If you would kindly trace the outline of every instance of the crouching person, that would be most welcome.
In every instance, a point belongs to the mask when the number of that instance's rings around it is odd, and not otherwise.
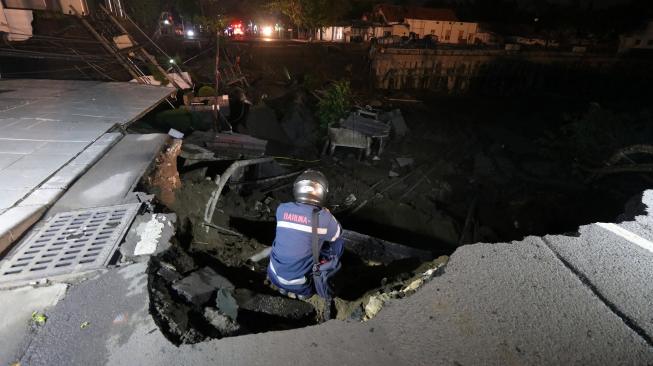
[[[307,170],[298,177],[293,186],[294,202],[282,203],[276,211],[277,228],[267,273],[270,280],[282,294],[302,299],[307,298],[316,293],[326,300],[325,318],[330,316],[329,311],[333,292],[328,280],[341,268],[340,259],[343,253],[344,245],[341,235],[342,229],[335,217],[324,207],[328,191],[328,183],[326,177],[319,171]]]

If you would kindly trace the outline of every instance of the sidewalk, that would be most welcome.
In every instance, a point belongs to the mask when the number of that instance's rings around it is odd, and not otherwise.
[[[130,83],[107,83],[91,81],[17,80],[0,80],[0,193],[0,253],[6,251],[45,211],[79,176],[91,166],[123,136],[119,133],[106,133],[116,126],[124,127],[155,107],[175,90],[168,88],[147,86]]]

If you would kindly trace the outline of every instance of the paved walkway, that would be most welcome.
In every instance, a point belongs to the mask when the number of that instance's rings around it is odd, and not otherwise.
[[[56,200],[72,182],[106,152],[119,139],[120,134],[104,134],[116,125],[123,126],[137,119],[158,104],[173,91],[169,88],[147,86],[130,83],[109,83],[90,81],[25,80],[0,80],[0,177],[0,254],[39,218],[48,206]]]
[[[653,265],[653,212],[642,212],[640,216],[619,224],[595,224],[581,227],[577,236],[530,237],[518,242],[462,246],[453,254],[443,273],[422,287],[416,294],[404,299],[391,301],[376,317],[367,323],[332,321],[316,326],[280,332],[250,335],[176,347],[166,340],[149,314],[146,267],[143,263],[109,271],[104,275],[72,287],[64,299],[48,312],[48,322],[15,357],[24,365],[153,365],[168,364],[271,365],[385,365],[626,364],[653,364]],[[653,191],[646,191],[642,198],[645,205],[653,209]],[[90,322],[90,326],[81,329],[82,322]],[[0,339],[11,335],[0,331]]]

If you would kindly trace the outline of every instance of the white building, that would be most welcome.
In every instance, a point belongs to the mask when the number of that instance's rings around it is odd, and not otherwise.
[[[2,3],[0,0],[0,34],[4,33],[7,40],[10,41],[24,41],[31,38],[33,29],[32,28],[33,14],[31,10],[11,9],[4,8]]]
[[[345,39],[346,33],[351,33],[351,26],[330,26],[319,29],[317,29],[314,38],[316,40],[331,42],[342,42],[349,41]]]
[[[423,38],[427,35],[437,39],[439,43],[459,44],[475,43],[475,36],[479,31],[479,25],[475,22],[468,22],[460,21],[452,9],[417,7],[411,6],[406,7],[384,4],[375,7],[373,15],[387,24],[392,26],[392,35],[403,36],[410,36],[411,34],[418,38]]]
[[[625,34],[620,37],[619,52],[625,52],[629,50],[642,49],[646,49],[650,50],[653,49],[653,21],[649,21],[644,29],[629,34]]]

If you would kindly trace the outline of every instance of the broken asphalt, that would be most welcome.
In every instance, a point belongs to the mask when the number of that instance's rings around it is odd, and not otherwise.
[[[21,365],[148,365],[171,364],[269,365],[286,364],[356,365],[511,364],[653,364],[653,267],[653,191],[646,191],[641,198],[647,211],[621,224],[595,224],[581,227],[575,236],[529,237],[519,242],[467,245],[459,248],[441,273],[410,297],[390,301],[375,318],[367,322],[348,322],[333,320],[319,325],[292,330],[248,335],[177,347],[166,339],[150,315],[145,262],[112,269],[100,275],[70,287],[63,298],[46,312],[48,319],[45,325],[28,334],[11,356],[2,360],[3,364],[20,361]],[[11,296],[25,308],[30,308],[28,294],[39,289],[28,290]],[[5,348],[14,335],[7,326],[0,333]],[[3,318],[9,314],[3,305]]]

